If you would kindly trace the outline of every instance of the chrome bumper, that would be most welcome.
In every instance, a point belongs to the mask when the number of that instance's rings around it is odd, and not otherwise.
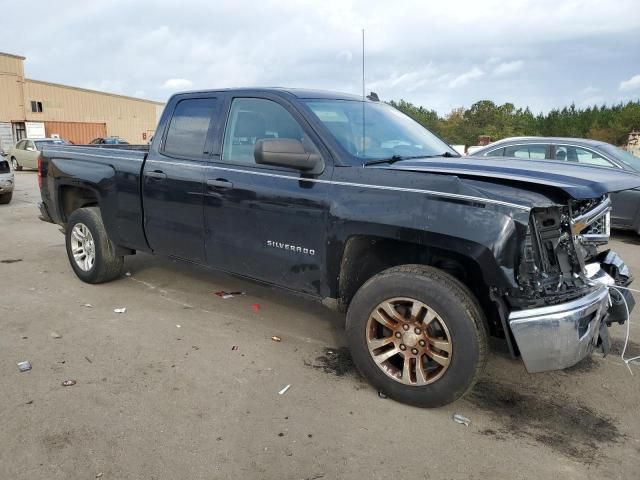
[[[544,307],[511,312],[508,318],[509,323],[526,368],[530,373],[567,368],[575,364],[593,351],[598,340],[601,321],[607,312],[610,300],[607,286],[601,284],[595,291],[581,298],[562,304]]]

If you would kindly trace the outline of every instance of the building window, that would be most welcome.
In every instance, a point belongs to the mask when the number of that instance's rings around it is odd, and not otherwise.
[[[31,101],[31,108],[32,112],[36,113],[40,113],[43,111],[42,102],[36,101]]]

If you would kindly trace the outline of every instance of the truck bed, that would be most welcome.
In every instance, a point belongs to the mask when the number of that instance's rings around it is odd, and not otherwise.
[[[74,192],[81,188],[88,189],[95,192],[95,204],[100,206],[104,222],[113,236],[116,244],[133,249],[145,250],[148,248],[143,229],[143,216],[141,196],[141,173],[148,150],[148,145],[107,145],[95,146],[53,145],[43,147],[40,173],[43,183],[41,189],[43,202],[42,215],[50,221],[61,225],[65,223],[69,212],[79,200]],[[54,185],[58,192],[53,192]]]

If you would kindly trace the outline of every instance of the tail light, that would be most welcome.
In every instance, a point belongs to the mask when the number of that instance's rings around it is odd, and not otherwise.
[[[43,158],[41,154],[40,154],[37,159],[38,183],[39,189],[42,189],[43,181],[43,173],[42,169],[43,165]]]

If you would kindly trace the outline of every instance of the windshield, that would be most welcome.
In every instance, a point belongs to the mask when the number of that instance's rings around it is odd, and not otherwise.
[[[615,146],[607,144],[600,147],[603,150],[611,155],[616,159],[622,162],[629,167],[635,171],[640,172],[640,157],[637,157],[629,152]]]
[[[305,102],[312,112],[324,125],[341,146],[350,154],[360,160],[381,159],[396,157],[438,156],[446,152],[457,157],[457,153],[447,144],[416,122],[396,109],[386,104],[347,100],[321,100],[313,99]]]
[[[47,140],[35,141],[36,148],[39,152],[41,150],[43,146],[48,145],[63,145],[67,143],[64,140],[60,139],[50,139],[52,140]]]

